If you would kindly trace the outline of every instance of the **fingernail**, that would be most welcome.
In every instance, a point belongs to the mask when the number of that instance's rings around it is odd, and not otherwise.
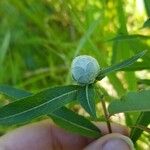
[[[103,144],[102,149],[103,150],[134,150],[134,147],[132,142],[129,138],[124,136],[125,137],[113,139],[109,140]]]

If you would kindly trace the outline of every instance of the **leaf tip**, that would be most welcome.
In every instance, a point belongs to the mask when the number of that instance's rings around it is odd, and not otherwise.
[[[148,50],[145,50],[141,52],[141,57],[145,55],[146,54]]]

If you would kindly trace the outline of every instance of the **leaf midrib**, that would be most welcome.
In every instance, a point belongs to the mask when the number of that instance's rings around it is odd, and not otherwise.
[[[147,50],[143,51],[138,54],[134,57],[134,56],[126,60],[124,60],[124,61],[117,64],[115,64],[101,71],[100,74],[105,75],[107,75],[108,71],[113,68],[115,69],[110,72],[113,72],[119,70],[126,67],[127,66],[132,65],[134,62],[136,60],[143,56],[146,52],[146,51]]]
[[[67,95],[68,93],[68,95],[72,93],[77,92],[77,90],[73,90],[73,91],[66,93],[54,98],[49,101],[48,101],[37,106],[31,108],[22,112],[14,114],[15,115],[11,115],[7,117],[1,118],[0,119],[1,120],[7,119],[18,116],[19,115],[29,112],[32,110],[34,110],[43,106],[53,101],[62,97],[63,96]]]
[[[76,123],[71,122],[62,117],[59,117],[55,115],[52,115],[52,116],[56,116],[57,118],[59,118],[67,122],[69,122],[71,124],[81,128],[83,129],[89,130],[89,131],[96,132],[96,131],[93,130],[92,129],[86,128],[78,124],[75,124]],[[97,132],[98,132],[98,131]]]
[[[90,103],[88,92],[88,86],[90,85],[86,85],[86,89],[85,87],[86,93],[86,97],[89,108],[92,114],[92,109]]]

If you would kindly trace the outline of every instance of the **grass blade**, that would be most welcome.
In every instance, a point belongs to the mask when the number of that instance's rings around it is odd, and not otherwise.
[[[91,24],[88,29],[80,40],[78,45],[75,51],[74,57],[75,57],[80,53],[81,49],[85,46],[86,42],[90,39],[90,37],[95,30],[96,28],[99,24],[101,20],[99,18],[95,20],[91,23]]]
[[[144,0],[145,7],[147,14],[148,17],[150,17],[150,4],[149,0]]]
[[[145,127],[149,125],[150,123],[150,111],[148,112],[141,112],[137,120],[135,125],[133,126],[145,126]],[[131,131],[130,137],[135,144],[136,142],[139,138],[141,135],[143,131],[141,129],[134,127],[133,127]]]
[[[2,45],[0,49],[0,66],[1,66],[4,60],[9,46],[10,40],[10,32],[7,32],[4,38]]]
[[[149,133],[150,135],[150,128],[140,125],[136,126],[134,126],[134,127],[144,131]]]
[[[149,19],[145,21],[143,27],[144,28],[148,27],[149,29],[150,25],[150,19]]]
[[[113,38],[106,40],[106,42],[110,42],[113,41],[118,42],[125,41],[129,41],[141,39],[142,40],[146,40],[150,39],[150,36],[143,35],[139,34],[134,34],[132,35],[119,35]]]

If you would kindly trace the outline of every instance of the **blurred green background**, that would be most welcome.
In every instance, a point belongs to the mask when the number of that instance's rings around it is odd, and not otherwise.
[[[100,82],[102,89],[108,96],[108,100],[113,97],[119,97],[123,95],[128,91],[135,91],[143,89],[149,89],[150,81],[150,75],[149,71],[150,67],[150,1],[148,0],[68,0],[0,0],[0,84],[7,84],[34,92],[47,87],[52,87],[58,85],[64,85],[73,83],[70,73],[70,65],[73,58],[78,55],[83,54],[94,56],[99,61],[102,68],[121,61],[132,56],[138,52],[147,49],[148,51],[146,55],[136,63],[129,68],[120,72],[112,74]],[[129,125],[135,121],[137,115],[125,117],[125,123]],[[148,135],[144,134],[140,142],[143,141],[147,144],[142,143],[141,145],[148,149]]]

